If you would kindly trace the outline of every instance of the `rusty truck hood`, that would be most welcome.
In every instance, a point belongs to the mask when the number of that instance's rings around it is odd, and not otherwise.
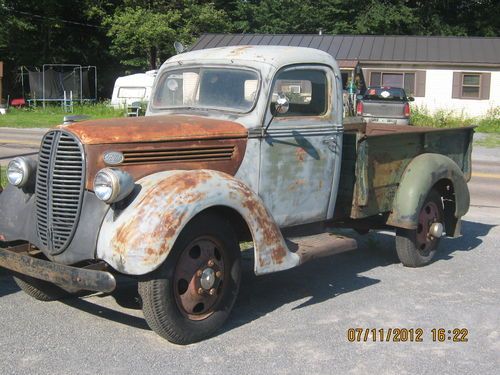
[[[93,190],[93,178],[99,170],[107,166],[102,156],[107,152],[114,151],[121,152],[124,158],[121,163],[114,165],[130,173],[135,180],[154,173],[176,169],[212,169],[234,175],[242,162],[245,152],[248,133],[244,126],[235,122],[190,115],[163,115],[143,117],[106,119],[78,122],[68,125],[61,125],[60,128],[72,133],[80,139],[84,146],[86,158],[86,189]]]
[[[61,125],[60,128],[69,131],[74,134],[86,145],[128,143],[137,143],[171,141],[185,141],[211,139],[246,138],[248,133],[246,128],[240,124],[232,121],[213,119],[200,116],[186,115],[166,115],[164,116],[155,116],[93,120],[78,122],[68,125]]]

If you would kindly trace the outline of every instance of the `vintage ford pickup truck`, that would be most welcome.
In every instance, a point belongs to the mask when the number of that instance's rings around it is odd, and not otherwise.
[[[118,274],[137,278],[145,319],[155,332],[174,343],[188,344],[211,336],[225,322],[237,297],[240,281],[240,242],[252,241],[255,273],[259,275],[293,268],[311,259],[357,248],[355,239],[332,233],[331,228],[349,227],[363,233],[371,229],[394,228],[397,254],[404,266],[417,267],[431,262],[442,235],[459,236],[460,220],[470,207],[467,183],[471,174],[471,145],[473,129],[432,129],[374,124],[343,124],[341,73],[335,61],[328,53],[306,48],[242,46],[203,50],[176,55],[164,63],[157,76],[146,117],[81,121],[59,126],[45,133],[37,159],[18,157],[8,165],[8,185],[0,195],[0,266],[12,270],[19,287],[38,300],[53,300],[83,291],[113,292]]]

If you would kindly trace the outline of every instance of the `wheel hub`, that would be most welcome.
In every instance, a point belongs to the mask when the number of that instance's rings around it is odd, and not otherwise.
[[[215,284],[216,278],[215,272],[212,268],[208,267],[202,271],[202,274],[200,278],[200,283],[201,287],[205,290],[210,290],[213,286]]]
[[[221,244],[212,237],[207,236],[198,238],[189,244],[180,255],[176,268],[174,276],[174,295],[181,312],[187,316],[190,320],[200,320],[205,318],[214,312],[214,309],[223,294],[224,284],[224,258]]]
[[[431,237],[432,238],[439,238],[441,237],[443,233],[443,228],[444,230],[442,223],[436,222],[431,225],[429,230],[429,234]]]
[[[417,244],[419,251],[423,254],[428,254],[430,250],[434,247],[435,242],[441,237],[443,230],[442,224],[438,222],[439,212],[437,205],[433,202],[427,202],[420,212],[417,230]]]

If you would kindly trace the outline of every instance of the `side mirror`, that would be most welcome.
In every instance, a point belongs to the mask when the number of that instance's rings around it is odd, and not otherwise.
[[[175,41],[174,44],[174,49],[175,49],[177,54],[181,54],[182,53],[185,51],[185,48],[183,44],[177,41]]]
[[[356,96],[357,100],[362,100],[364,96],[360,94],[359,94]]]
[[[408,101],[413,102],[415,100],[414,97],[408,97]]]
[[[285,114],[288,112],[289,108],[289,101],[287,97],[283,94],[279,94],[278,97],[278,98],[275,104],[275,110],[277,114]]]

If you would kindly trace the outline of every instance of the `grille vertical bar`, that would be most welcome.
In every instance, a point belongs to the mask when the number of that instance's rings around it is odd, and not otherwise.
[[[52,256],[58,254],[66,249],[72,239],[78,223],[83,197],[85,172],[83,148],[75,137],[69,133],[59,130],[48,132],[42,140],[37,171],[36,192],[37,233],[42,244]]]

